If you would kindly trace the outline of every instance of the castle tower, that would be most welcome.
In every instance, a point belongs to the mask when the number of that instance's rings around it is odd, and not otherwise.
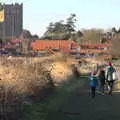
[[[21,36],[19,35],[22,33],[23,27],[23,4],[20,4],[16,3],[14,4],[3,4],[4,12],[4,21],[2,22],[0,22],[0,38],[8,38]]]

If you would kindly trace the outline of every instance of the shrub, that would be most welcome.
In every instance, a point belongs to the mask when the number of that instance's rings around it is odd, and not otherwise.
[[[39,61],[37,61],[37,62],[32,59],[22,58],[18,59],[14,58],[10,59],[4,58],[0,58],[1,59],[0,64],[0,104],[0,116],[4,119],[5,116],[9,117],[5,119],[17,119],[13,117],[18,114],[16,113],[20,113],[21,110],[22,112],[22,106],[25,100],[30,97],[33,96],[38,96],[42,97],[43,95],[44,94],[40,94],[45,90],[50,89],[53,87],[52,77],[51,79],[50,71],[46,70],[42,63]]]

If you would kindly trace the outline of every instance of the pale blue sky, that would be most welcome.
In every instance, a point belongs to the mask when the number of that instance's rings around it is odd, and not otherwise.
[[[118,27],[120,26],[120,0],[0,0],[3,1],[6,3],[9,3],[14,2],[12,3],[19,2],[19,3],[23,2],[24,14],[24,28],[27,29],[28,29],[34,34],[36,33],[41,36],[45,31],[50,22],[55,22],[61,20],[65,20],[71,13],[75,13],[77,16],[77,18],[78,22],[76,23],[77,29],[86,28],[105,28]]]

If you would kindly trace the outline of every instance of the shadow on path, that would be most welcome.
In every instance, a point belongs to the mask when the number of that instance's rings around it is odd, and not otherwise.
[[[69,83],[63,84],[61,86],[57,87],[55,92],[53,96],[52,96],[48,99],[39,103],[34,104],[30,106],[26,106],[25,110],[24,114],[25,112],[24,120],[108,120],[106,119],[113,120],[118,120],[120,117],[120,94],[118,93],[113,93],[113,95],[112,96],[104,95],[97,94],[95,99],[92,99],[90,96],[88,82],[86,76],[82,76],[84,77],[81,77],[77,80],[70,81]]]

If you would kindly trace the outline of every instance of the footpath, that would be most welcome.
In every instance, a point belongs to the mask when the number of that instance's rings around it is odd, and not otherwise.
[[[84,76],[70,82],[57,87],[55,92],[50,98],[39,103],[39,102],[25,107],[24,116],[24,120],[119,120],[120,118],[120,93],[118,92],[114,92],[112,96],[104,95],[102,95],[98,93],[97,94],[95,99],[91,98],[90,95],[89,89],[88,80],[86,76]]]

